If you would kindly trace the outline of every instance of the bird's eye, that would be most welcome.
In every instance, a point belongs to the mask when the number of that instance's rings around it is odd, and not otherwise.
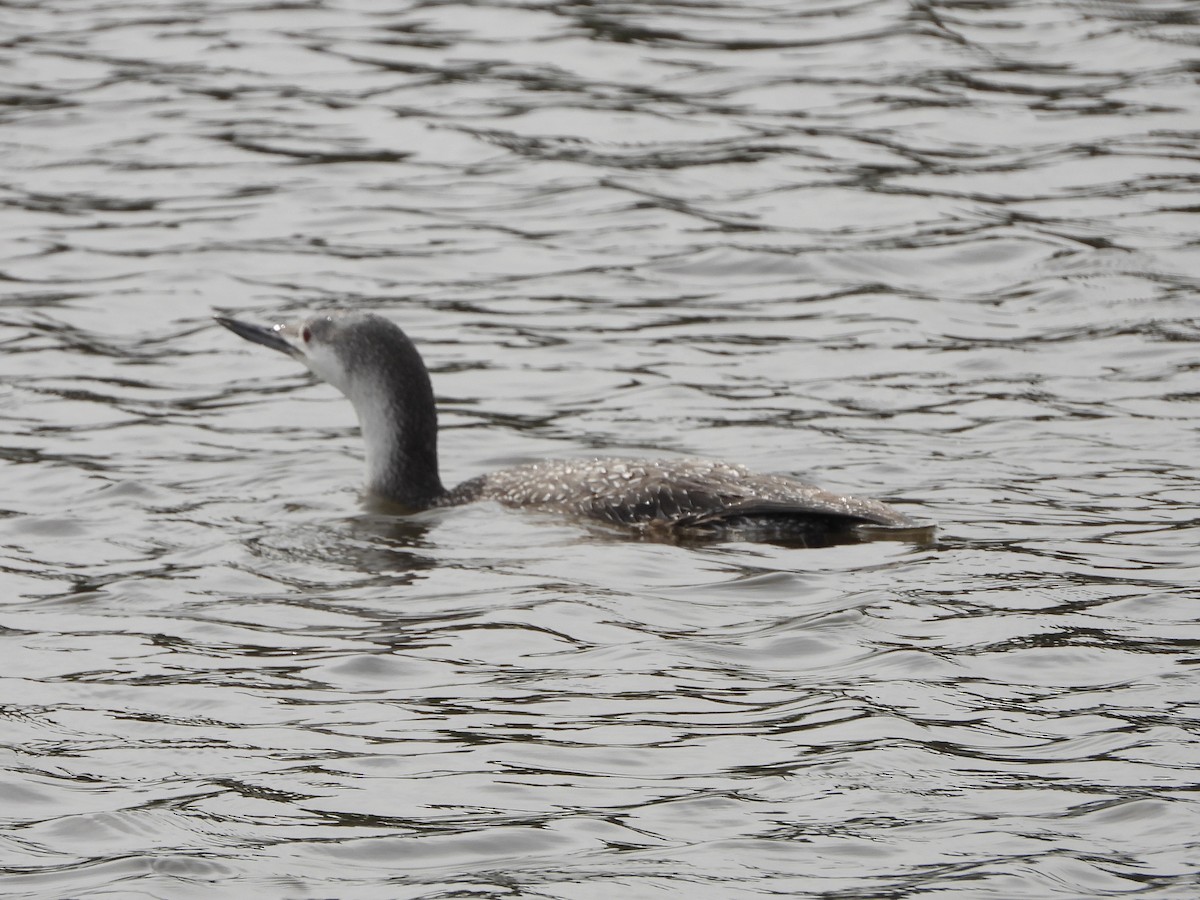
[[[302,328],[301,334],[301,338],[303,342],[307,344],[311,340],[312,334],[311,328],[307,325]]]

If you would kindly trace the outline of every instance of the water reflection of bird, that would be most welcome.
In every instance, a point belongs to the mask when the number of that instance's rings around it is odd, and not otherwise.
[[[219,316],[216,320],[239,336],[295,357],[352,401],[366,445],[366,488],[372,496],[411,511],[491,499],[507,506],[536,509],[626,526],[649,536],[784,541],[815,545],[853,539],[863,525],[903,529],[918,527],[914,520],[881,502],[836,494],[785,476],[753,473],[741,466],[707,460],[602,458],[545,461],[509,468],[474,478],[446,491],[438,471],[436,406],[427,370],[415,346],[400,328],[381,316],[356,311],[317,314],[296,322],[265,327]]]

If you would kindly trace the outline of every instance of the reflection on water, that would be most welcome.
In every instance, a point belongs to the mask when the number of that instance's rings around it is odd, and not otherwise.
[[[1013,897],[1190,896],[1197,892],[1197,473],[1196,46],[1200,21],[1192,4],[888,3],[664,5],[69,4],[55,1],[0,9],[6,61],[0,95],[0,415],[3,722],[0,890],[11,896],[212,895],[231,879],[268,897],[671,896],[905,896],[935,892]],[[422,345],[440,399],[446,481],[544,455],[688,453],[729,459],[891,502],[943,526],[935,544],[877,541],[813,550],[746,544],[683,546],[620,539],[574,524],[477,505],[397,520],[359,506],[359,440],[351,410],[333,390],[208,325],[214,308],[265,317],[339,304],[380,310]]]

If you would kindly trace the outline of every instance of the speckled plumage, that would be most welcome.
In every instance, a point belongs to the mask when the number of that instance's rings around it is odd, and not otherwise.
[[[839,495],[785,476],[754,473],[743,466],[702,459],[662,459],[589,458],[545,461],[489,473],[461,484],[437,501],[440,506],[492,499],[505,505],[597,519],[608,523],[646,529],[686,529],[697,532],[745,531],[768,526],[773,530],[808,532],[863,523],[893,526],[912,525],[911,519],[877,501]]]
[[[349,312],[316,315],[297,323],[266,328],[228,319],[217,320],[244,338],[293,355],[351,399],[360,420],[367,449],[368,492],[409,509],[451,506],[486,500],[629,527],[644,533],[822,542],[866,524],[903,528],[916,526],[913,520],[879,501],[839,495],[785,476],[755,473],[739,465],[700,459],[647,459],[601,458],[553,460],[505,469],[468,480],[447,492],[438,477],[436,408],[425,365],[406,335],[390,321],[372,314]]]

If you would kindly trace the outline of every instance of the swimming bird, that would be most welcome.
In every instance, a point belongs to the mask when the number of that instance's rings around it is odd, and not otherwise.
[[[786,476],[755,473],[740,465],[697,459],[588,458],[542,461],[477,476],[447,491],[440,478],[437,452],[438,430],[435,400],[427,369],[415,345],[395,323],[377,314],[355,311],[323,312],[294,322],[263,326],[217,315],[216,321],[242,338],[292,356],[347,397],[355,409],[365,445],[367,494],[411,512],[489,500],[508,506],[533,509],[623,526],[647,536],[796,542],[812,546],[852,540],[861,525],[911,530],[920,524],[882,502],[837,494]]]

